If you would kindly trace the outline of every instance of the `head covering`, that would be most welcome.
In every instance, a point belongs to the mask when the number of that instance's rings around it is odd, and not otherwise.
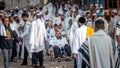
[[[111,11],[114,13],[117,13],[117,10],[115,9]]]
[[[97,16],[97,14],[95,13],[93,14],[91,15],[93,16]]]
[[[15,14],[14,17],[17,17],[19,15]]]
[[[73,13],[74,12],[77,10],[74,8],[71,9]]]
[[[104,12],[102,12],[99,10],[96,11],[97,16],[102,17],[104,14]]]
[[[38,16],[44,14],[41,12],[39,12],[35,15]]]
[[[103,9],[103,6],[101,4],[100,9]]]
[[[65,13],[61,10],[60,10],[57,12],[61,15],[63,15]]]

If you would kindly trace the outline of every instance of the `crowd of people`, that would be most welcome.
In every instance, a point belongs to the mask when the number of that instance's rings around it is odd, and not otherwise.
[[[94,9],[91,6],[91,9],[87,11],[83,11],[83,8],[80,8],[77,4],[73,4],[65,3],[64,2],[55,7],[52,3],[48,3],[41,7],[42,8],[35,7],[20,9],[17,8],[13,10],[0,10],[0,46],[4,60],[4,68],[9,68],[10,66],[10,62],[14,61],[17,57],[21,59],[23,59],[23,63],[20,65],[27,65],[28,63],[27,59],[30,58],[32,62],[32,66],[36,68],[41,67],[41,68],[45,68],[44,64],[43,63],[44,52],[46,52],[46,55],[50,56],[50,61],[53,62],[57,60],[59,61],[60,63],[63,58],[67,61],[71,61],[73,57],[75,63],[74,64],[74,68],[120,68],[120,17],[118,12],[116,9],[112,10],[106,10],[101,6],[98,10]]]

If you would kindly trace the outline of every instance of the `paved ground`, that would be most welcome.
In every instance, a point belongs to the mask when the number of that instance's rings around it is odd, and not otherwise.
[[[44,62],[45,68],[73,68],[73,60],[68,62],[69,61],[56,62],[58,61],[52,62],[51,62],[49,57],[48,56],[44,56]],[[19,65],[22,63],[22,60],[17,60],[17,62],[11,62],[11,64],[10,68],[33,68],[31,65],[31,60],[30,59],[28,60],[29,62],[28,66],[23,66]],[[3,60],[2,55],[0,50],[0,68],[4,68],[3,65]]]

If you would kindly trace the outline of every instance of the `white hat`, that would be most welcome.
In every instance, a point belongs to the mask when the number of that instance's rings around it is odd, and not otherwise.
[[[63,9],[68,10],[66,7]]]
[[[103,9],[103,6],[101,4],[100,9]]]
[[[111,11],[114,13],[117,13],[117,10],[115,9]]]
[[[15,14],[14,17],[17,17],[19,15]]]
[[[74,8],[72,8],[72,11],[75,12],[77,10]]]
[[[40,12],[36,14],[38,16],[43,14],[44,13]]]
[[[97,14],[95,13],[93,13],[92,16],[97,16]]]
[[[65,13],[61,10],[60,10],[57,12],[61,15],[63,15]]]

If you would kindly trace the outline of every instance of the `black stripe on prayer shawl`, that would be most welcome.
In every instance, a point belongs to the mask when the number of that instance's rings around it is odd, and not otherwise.
[[[82,46],[83,48],[84,46],[84,48],[88,53],[88,48],[86,44],[84,42]]]
[[[113,63],[111,57],[110,58],[110,67],[113,68],[113,64],[111,63]]]
[[[120,68],[120,58],[117,58],[117,60],[115,64],[115,68]]]
[[[85,53],[84,49],[80,48],[79,51],[80,52],[82,53],[83,58],[87,65],[87,66],[91,65],[89,63],[89,57],[87,53],[86,55],[86,51]]]
[[[81,53],[83,57],[83,59],[86,63],[88,67],[90,67],[89,56],[88,52],[88,48],[85,43],[84,43],[79,50],[80,54]]]
[[[120,28],[120,23],[119,25],[117,22],[116,27]]]

